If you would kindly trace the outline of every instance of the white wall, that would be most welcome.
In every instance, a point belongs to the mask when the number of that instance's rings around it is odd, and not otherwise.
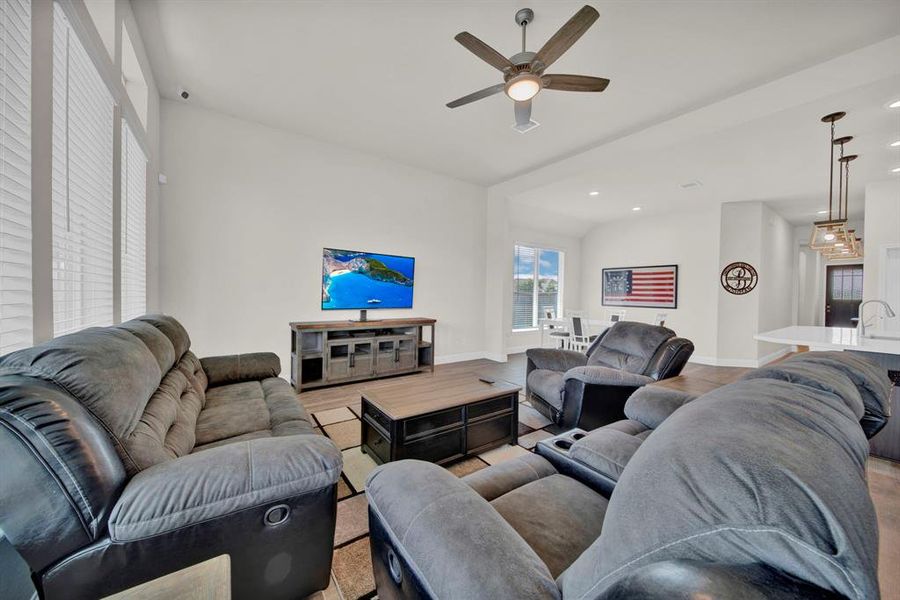
[[[438,319],[436,349],[438,361],[482,356],[485,346],[485,249],[486,189],[361,153],[171,101],[162,102],[162,143],[163,171],[169,178],[161,193],[161,309],[184,322],[198,355],[269,350],[279,352],[285,372],[289,364],[289,321],[355,318],[357,312],[320,310],[321,250],[329,246],[414,256],[417,263],[413,310],[378,310],[378,317],[422,316]]]
[[[864,274],[863,294],[864,300],[875,299],[884,299],[891,303],[895,311],[900,315],[900,304],[894,296],[900,274],[894,269],[887,271],[884,264],[887,251],[895,253],[900,245],[900,181],[893,180],[873,183],[866,186],[865,199]],[[893,319],[888,323],[883,321],[883,310],[870,305],[865,308],[867,319],[872,315],[880,315],[874,327],[894,330],[900,330],[900,317]]]
[[[786,220],[766,205],[763,205],[761,215],[761,260],[757,268],[761,275],[757,290],[759,303],[758,332],[768,331],[792,325],[795,319],[794,304],[794,288],[796,269],[794,259],[794,229]],[[763,363],[787,349],[783,346],[764,342],[757,342],[757,360]]]
[[[550,233],[511,224],[509,234],[511,241],[508,251],[512,254],[514,245],[521,244],[559,250],[564,252],[562,285],[564,310],[581,310],[580,280],[581,276],[581,238]],[[526,349],[540,346],[540,331],[512,331],[512,300],[506,304],[508,319],[504,317],[504,322],[509,321],[510,326],[506,331],[506,353],[522,352]],[[512,280],[512,268],[508,277]]]
[[[716,292],[718,285],[719,208],[715,207],[702,212],[678,213],[661,216],[643,215],[630,219],[602,224],[589,232],[583,239],[582,252],[581,304],[589,313],[591,318],[602,318],[608,308],[601,305],[601,273],[603,268],[669,264],[678,264],[678,309],[627,308],[626,319],[651,322],[657,312],[669,312],[667,325],[679,335],[692,340],[696,348],[693,360],[711,360],[716,354]]]

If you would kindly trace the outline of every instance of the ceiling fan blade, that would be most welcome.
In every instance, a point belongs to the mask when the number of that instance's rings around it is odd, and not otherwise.
[[[605,90],[609,84],[610,80],[603,78],[579,75],[559,74],[549,74],[542,77],[542,83],[544,88],[553,90],[587,92],[601,92]]]
[[[551,37],[541,48],[532,60],[533,63],[540,62],[544,68],[548,67],[563,55],[592,25],[599,17],[598,11],[591,6],[585,5]]]
[[[450,102],[445,105],[449,108],[454,108],[482,99],[503,91],[505,87],[505,84],[501,83],[469,94]]]
[[[531,120],[532,104],[532,100],[531,99],[524,101],[515,101],[515,117],[516,125],[523,126],[529,124]]]
[[[514,68],[513,64],[510,60],[488,45],[473,35],[467,32],[462,32],[455,36],[456,40],[467,49],[487,63],[501,71]]]

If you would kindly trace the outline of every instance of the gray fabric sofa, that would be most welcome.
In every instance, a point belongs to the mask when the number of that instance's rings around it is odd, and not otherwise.
[[[190,350],[190,337],[175,318],[151,314],[114,327],[86,329],[0,358],[0,454],[3,458],[0,491],[0,527],[27,563],[43,598],[97,598],[222,554],[230,555],[234,598],[297,598],[328,586],[335,523],[336,485],[342,466],[341,454],[329,439],[315,434],[309,418],[289,384],[278,376],[281,367],[276,354],[260,353],[198,359]]]
[[[692,354],[695,346],[689,340],[676,337],[674,332],[668,328],[637,322],[621,321],[614,324],[595,339],[585,353],[566,350],[537,348],[527,350],[526,398],[537,410],[562,427],[593,429],[622,419],[624,404],[633,392],[645,384],[678,375]]]
[[[371,474],[367,485],[373,565],[379,598],[699,598],[878,598],[877,559],[877,521],[864,477],[868,446],[862,423],[886,406],[891,382],[875,367],[847,376],[848,362],[839,357],[811,353],[803,357],[805,371],[815,378],[789,381],[791,368],[766,371],[696,398],[662,397],[663,406],[632,406],[632,414],[655,424],[630,456],[610,494],[605,495],[575,477],[563,474],[540,455],[530,455],[489,467],[460,480],[439,467],[414,460],[382,465]]]

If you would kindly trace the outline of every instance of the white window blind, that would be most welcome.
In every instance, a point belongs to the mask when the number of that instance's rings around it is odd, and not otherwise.
[[[31,147],[30,143],[31,69],[31,0],[3,0],[0,4],[0,355],[32,345],[33,339],[31,260]]]
[[[137,140],[124,119],[122,122],[121,225],[121,317],[123,321],[142,315],[146,312],[146,170],[147,160]]]
[[[53,305],[54,335],[60,335],[90,326],[111,324],[113,320],[113,232],[112,215],[113,193],[112,180],[113,100],[101,77],[69,23],[62,9],[57,3],[54,8],[53,77],[53,151],[52,213]]]
[[[544,249],[520,245],[516,245],[514,252],[513,304],[512,311],[513,319],[512,326],[513,330],[531,329],[537,327],[539,318],[544,318],[548,309],[556,318],[560,317],[562,296],[560,292],[562,284],[561,267],[563,253],[557,250]]]

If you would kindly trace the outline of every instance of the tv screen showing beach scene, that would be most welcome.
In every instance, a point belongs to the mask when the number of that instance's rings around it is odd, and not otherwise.
[[[412,308],[415,258],[409,257],[327,248],[323,252],[322,295],[321,308],[330,310],[349,309]]]

